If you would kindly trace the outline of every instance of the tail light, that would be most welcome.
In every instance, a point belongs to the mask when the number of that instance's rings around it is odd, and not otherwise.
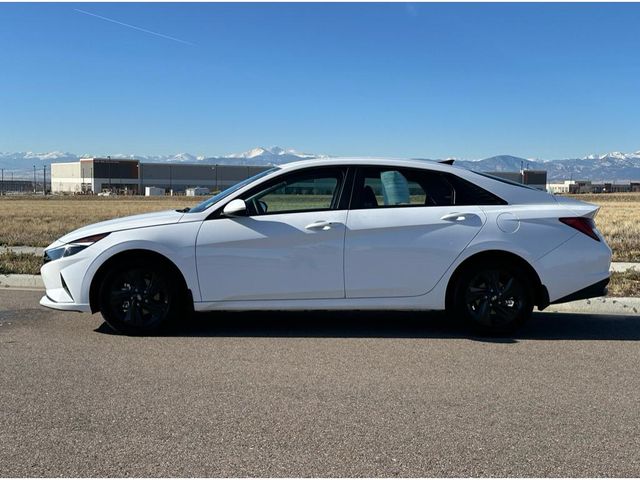
[[[588,217],[565,217],[563,218],[559,218],[559,221],[581,232],[595,240],[600,242],[600,239],[595,231],[595,223],[593,219]]]

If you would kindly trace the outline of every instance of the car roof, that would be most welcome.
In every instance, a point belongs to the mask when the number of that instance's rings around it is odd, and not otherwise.
[[[429,169],[441,171],[458,171],[466,169],[432,160],[405,159],[397,158],[365,157],[324,157],[314,159],[297,161],[278,165],[282,170],[293,170],[310,167],[319,166],[341,166],[346,165],[363,166],[367,165],[394,166],[410,168],[416,168]]]

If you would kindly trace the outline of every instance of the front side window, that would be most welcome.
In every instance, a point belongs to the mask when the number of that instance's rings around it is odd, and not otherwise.
[[[274,181],[257,192],[250,193],[245,199],[250,215],[260,215],[309,211],[326,210],[336,208],[339,192],[345,176],[340,169],[320,169],[287,175]]]
[[[188,213],[197,213],[201,212],[240,189],[278,170],[278,167],[274,167],[261,172],[251,177],[239,182],[220,192],[194,207],[188,210]]]

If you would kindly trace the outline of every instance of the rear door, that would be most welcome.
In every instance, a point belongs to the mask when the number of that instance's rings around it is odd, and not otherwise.
[[[347,298],[419,296],[431,290],[459,255],[478,233],[487,219],[480,207],[471,204],[469,193],[460,190],[479,188],[451,174],[431,170],[376,166],[359,168],[357,172],[351,209],[348,214],[345,247],[345,289]]]

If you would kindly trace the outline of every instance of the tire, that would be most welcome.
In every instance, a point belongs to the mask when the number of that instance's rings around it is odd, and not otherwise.
[[[461,319],[475,331],[479,333],[494,335],[501,335],[514,332],[530,317],[533,309],[533,283],[522,269],[501,260],[492,261],[483,260],[472,264],[467,267],[456,277],[451,304],[448,309],[455,317]]]
[[[117,263],[107,272],[101,284],[99,292],[99,300],[101,313],[106,323],[117,332],[129,335],[145,335],[158,333],[165,329],[179,314],[184,304],[185,293],[176,285],[175,275],[171,270],[156,261],[143,259]]]

